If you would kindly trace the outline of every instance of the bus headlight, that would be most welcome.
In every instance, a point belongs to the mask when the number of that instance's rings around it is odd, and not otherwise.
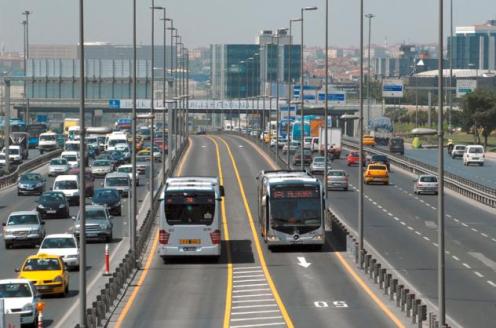
[[[267,240],[270,241],[275,241],[279,239],[275,236],[270,234],[267,235]]]
[[[313,236],[313,239],[316,240],[323,240],[323,236],[321,234],[317,234]]]

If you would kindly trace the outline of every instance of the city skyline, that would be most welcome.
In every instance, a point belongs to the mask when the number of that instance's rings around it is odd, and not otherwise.
[[[209,1],[190,0],[170,2],[156,0],[156,5],[165,5],[168,10],[168,16],[173,17],[186,44],[191,47],[204,47],[216,43],[253,43],[258,32],[263,29],[275,30],[287,25],[288,20],[299,16],[299,9],[304,6],[315,5],[319,7],[319,11],[306,13],[305,19],[305,44],[309,47],[317,46],[322,47],[324,43],[324,1],[275,0],[268,3],[260,0],[244,1],[213,0]],[[7,51],[22,51],[22,11],[29,10],[33,12],[30,18],[30,44],[75,44],[77,37],[77,3],[58,0],[43,3],[33,0],[21,0],[14,2],[5,2],[0,5],[0,46]],[[368,1],[365,5],[365,11],[374,13],[372,44],[378,45],[404,43],[434,43],[437,36],[437,7],[434,2],[427,0],[420,0],[412,4],[400,4],[394,0],[384,0],[376,3]],[[122,6],[122,1],[109,0],[104,3],[95,1],[85,1],[85,32],[87,42],[105,42],[123,44],[131,44],[131,0],[128,6]],[[330,44],[336,47],[352,47],[358,45],[359,30],[358,1],[352,3],[330,1]],[[494,3],[488,0],[480,0],[476,8],[469,2],[454,1],[454,26],[481,24],[493,18],[479,8],[491,8]],[[149,21],[150,14],[148,3],[138,3],[138,44],[150,44]],[[58,24],[52,24],[54,11],[72,14],[59,17]],[[445,33],[449,34],[449,3],[446,4]],[[408,12],[407,18],[398,14],[399,11]],[[187,27],[192,20],[196,22],[193,29]],[[299,41],[299,28],[296,28],[295,38]],[[161,22],[157,19],[157,31],[162,27]],[[209,33],[202,34],[197,31],[205,31]],[[236,11],[244,14],[235,15]],[[163,14],[156,14],[158,19]],[[397,28],[401,23],[404,28]],[[423,17],[421,21],[415,17]]]

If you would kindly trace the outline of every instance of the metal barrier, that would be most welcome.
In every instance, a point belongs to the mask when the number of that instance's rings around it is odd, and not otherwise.
[[[7,175],[0,177],[0,190],[10,186],[16,183],[20,175],[23,173],[36,168],[44,164],[48,161],[58,156],[62,153],[62,149],[57,149],[39,156],[39,157],[33,159],[21,164],[17,167],[15,171]]]
[[[136,255],[129,250],[123,259],[112,273],[108,281],[87,310],[87,328],[94,328],[103,326],[108,318],[108,315],[114,307],[116,301],[122,297],[126,287],[129,285],[140,266],[142,260],[146,253],[147,245],[155,220],[157,209],[158,211],[160,193],[163,186],[160,181],[160,186],[157,190],[154,195],[152,190],[153,204],[153,208],[149,209],[145,218],[137,233],[136,250]],[[183,153],[189,144],[187,137],[172,160],[171,168],[167,168],[167,172],[161,172],[164,174],[171,175]],[[74,327],[78,328],[79,324]]]
[[[464,196],[491,207],[496,208],[496,189],[486,186],[445,171],[445,186],[450,189]],[[426,174],[437,175],[437,168],[431,165],[403,156],[390,153],[390,152],[369,147],[365,147],[364,150],[372,154],[386,155],[392,163],[415,174],[419,173]],[[349,139],[343,140],[343,145],[353,149],[358,149],[358,141]]]
[[[401,310],[412,324],[419,328],[423,327],[426,322],[429,328],[441,328],[433,309],[429,312],[427,304],[422,300],[422,296],[414,292],[412,288],[406,288],[406,282],[402,283],[400,278],[396,276],[393,270],[387,269],[381,261],[384,261],[379,254],[373,254],[365,249],[360,252],[356,233],[352,233],[352,229],[334,214],[329,207],[327,211],[326,221],[334,234],[345,234],[346,240],[346,250],[357,265],[356,267],[362,270],[365,276],[382,290],[385,295],[389,296],[389,300]],[[228,132],[228,134],[237,135],[249,140],[256,142],[261,149],[282,167],[287,167],[287,162],[282,158],[276,158],[273,148],[256,137],[248,136],[238,133]],[[442,328],[451,328],[449,325],[445,325]]]

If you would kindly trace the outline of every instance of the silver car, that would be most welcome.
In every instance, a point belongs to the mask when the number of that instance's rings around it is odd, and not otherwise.
[[[457,157],[458,157],[462,158],[466,148],[466,146],[464,145],[456,144],[458,145],[454,145],[453,150],[452,148],[451,154],[450,154],[453,159]]]
[[[112,218],[109,213],[106,207],[99,205],[86,205],[85,218],[86,219],[85,226],[85,235],[87,239],[102,240],[110,243],[113,239],[113,227]],[[73,217],[74,223],[73,232],[75,237],[79,239],[80,233],[80,212],[77,217]]]
[[[113,170],[113,163],[109,160],[104,159],[100,160],[96,160],[92,163],[91,168],[91,172],[94,177],[103,177],[107,174],[112,172]]]
[[[129,189],[131,182],[128,173],[124,173],[114,172],[115,173],[110,173],[106,175],[104,182],[104,188],[110,188],[118,190],[120,194],[124,197],[127,197],[129,193]]]
[[[347,191],[349,186],[349,179],[347,173],[343,170],[329,170],[327,174],[327,178],[328,190],[333,189],[343,189],[341,190]]]
[[[13,246],[20,245],[30,245],[34,247],[40,244],[44,238],[46,233],[44,226],[45,222],[40,219],[37,211],[21,211],[17,212],[12,212],[9,216],[6,222],[2,223],[4,227],[4,236],[5,248],[8,249]]]
[[[55,158],[50,161],[49,165],[49,169],[48,176],[55,176],[65,174],[70,170],[69,165],[66,159],[64,158]]]
[[[436,176],[432,175],[420,175],[416,180],[414,180],[415,184],[414,185],[414,193],[416,194],[429,193],[438,194],[438,180]]]
[[[317,156],[315,157],[314,157],[312,162],[310,166],[310,173],[313,174],[321,174],[323,175],[325,168],[325,157],[321,156]],[[330,168],[329,162],[328,164],[329,168]]]

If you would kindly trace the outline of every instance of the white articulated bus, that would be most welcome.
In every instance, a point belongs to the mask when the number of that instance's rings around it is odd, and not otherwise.
[[[281,170],[277,171],[262,171],[258,176],[258,214],[260,227],[263,238],[271,250],[274,246],[293,245],[314,245],[321,248],[325,241],[325,194],[321,182],[304,171],[296,171]]]
[[[215,177],[173,177],[167,179],[165,188],[160,197],[159,249],[160,256],[164,259],[181,256],[206,256],[218,258],[221,254],[221,202],[224,195],[223,187],[219,183],[219,179]]]

